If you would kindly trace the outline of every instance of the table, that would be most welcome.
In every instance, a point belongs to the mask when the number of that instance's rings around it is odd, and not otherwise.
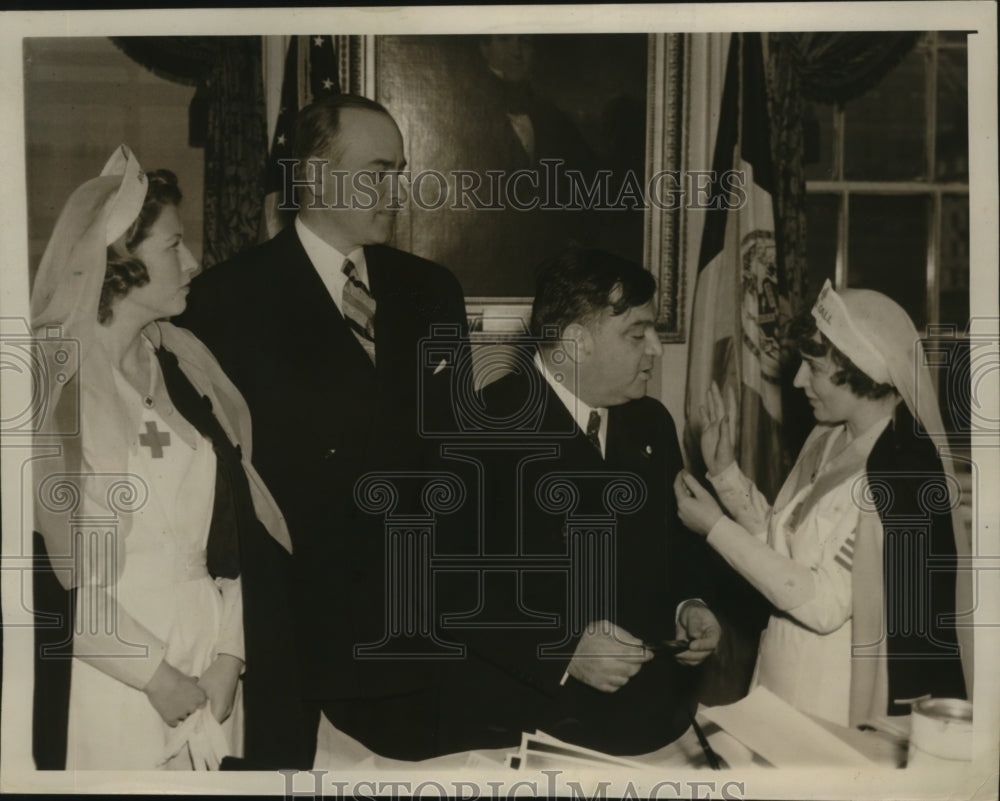
[[[423,770],[446,771],[472,769],[483,771],[503,769],[508,755],[517,753],[518,748],[487,749],[454,753],[420,761],[399,760],[380,756],[330,723],[325,716],[321,716],[314,769],[333,772],[348,770],[381,772]],[[907,741],[905,737],[882,731],[861,731],[840,726],[814,717],[815,721],[844,742],[867,756],[878,766],[903,767],[906,761]],[[651,753],[627,758],[622,761],[658,768],[710,769],[707,758],[694,731],[691,727],[679,739]],[[770,764],[728,733],[709,721],[702,713],[696,718],[704,731],[710,746],[724,761],[726,767],[766,766]],[[558,759],[554,758],[545,765],[536,760],[531,763],[531,769],[560,766]]]

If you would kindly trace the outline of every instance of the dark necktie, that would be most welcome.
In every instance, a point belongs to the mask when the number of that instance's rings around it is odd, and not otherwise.
[[[599,435],[601,423],[601,417],[598,411],[594,410],[590,412],[586,433],[586,436],[589,442],[597,449],[598,453],[603,455]]]
[[[344,286],[342,298],[342,307],[345,320],[371,360],[375,365],[375,320],[376,302],[366,286],[356,277],[356,267],[350,259],[346,259],[342,268],[347,280]]]

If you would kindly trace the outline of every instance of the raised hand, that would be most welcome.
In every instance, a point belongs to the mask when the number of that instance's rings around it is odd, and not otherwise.
[[[727,388],[725,401],[717,384],[713,381],[706,394],[705,404],[700,407],[702,426],[700,445],[703,459],[710,475],[716,475],[735,461],[734,444],[736,439],[737,421],[736,402],[735,395],[731,388]]]
[[[143,691],[161,717],[169,726],[174,727],[207,702],[208,698],[206,694],[198,685],[194,678],[183,673],[163,660]]]
[[[653,653],[644,647],[643,642],[606,619],[591,623],[581,637],[568,669],[569,674],[581,682],[604,692],[615,692],[627,683],[639,671],[643,664],[653,658]]]

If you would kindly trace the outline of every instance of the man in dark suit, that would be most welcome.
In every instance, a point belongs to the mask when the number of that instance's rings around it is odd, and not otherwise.
[[[187,311],[178,322],[194,331],[211,349],[248,402],[253,422],[253,460],[286,516],[293,541],[303,698],[313,707],[312,748],[320,709],[334,725],[385,756],[415,760],[434,753],[435,704],[426,660],[363,658],[354,648],[382,641],[388,624],[384,523],[360,508],[355,496],[356,481],[369,471],[419,471],[425,464],[425,447],[419,428],[445,424],[432,417],[447,408],[452,363],[445,355],[432,364],[421,358],[420,339],[429,337],[437,325],[449,326],[456,342],[467,332],[464,299],[458,282],[446,268],[387,246],[406,193],[398,179],[404,166],[403,141],[396,123],[381,105],[361,97],[341,95],[312,104],[298,114],[294,146],[299,209],[295,222],[272,239],[205,273],[193,283]]]
[[[683,463],[674,424],[664,406],[644,393],[661,346],[654,328],[653,277],[639,266],[599,250],[570,250],[553,259],[541,272],[530,327],[536,347],[514,371],[484,388],[475,416],[464,427],[465,438],[444,450],[468,485],[483,488],[476,515],[446,528],[441,550],[463,555],[463,564],[483,567],[441,579],[441,600],[453,614],[445,616],[444,634],[467,644],[467,658],[447,665],[441,727],[451,750],[517,744],[521,733],[539,728],[555,736],[606,752],[635,754],[655,750],[686,730],[696,699],[696,666],[713,652],[721,636],[718,622],[702,600],[706,589],[693,579],[701,543],[679,523],[670,487]]]

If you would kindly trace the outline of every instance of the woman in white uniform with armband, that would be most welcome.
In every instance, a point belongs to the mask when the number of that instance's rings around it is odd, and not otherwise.
[[[752,687],[760,684],[799,709],[838,724],[854,726],[879,716],[909,713],[905,700],[926,694],[965,698],[966,691],[955,628],[956,554],[970,551],[956,513],[960,490],[947,458],[942,462],[938,447],[945,447],[942,422],[916,330],[905,311],[884,294],[866,290],[835,291],[827,281],[812,311],[797,320],[797,344],[803,360],[793,383],[807,395],[817,422],[772,507],[733,460],[735,402],[712,385],[704,406],[701,446],[710,481],[728,516],[696,478],[682,470],[675,483],[681,520],[710,544],[773,605],[774,611],[761,639]]]

